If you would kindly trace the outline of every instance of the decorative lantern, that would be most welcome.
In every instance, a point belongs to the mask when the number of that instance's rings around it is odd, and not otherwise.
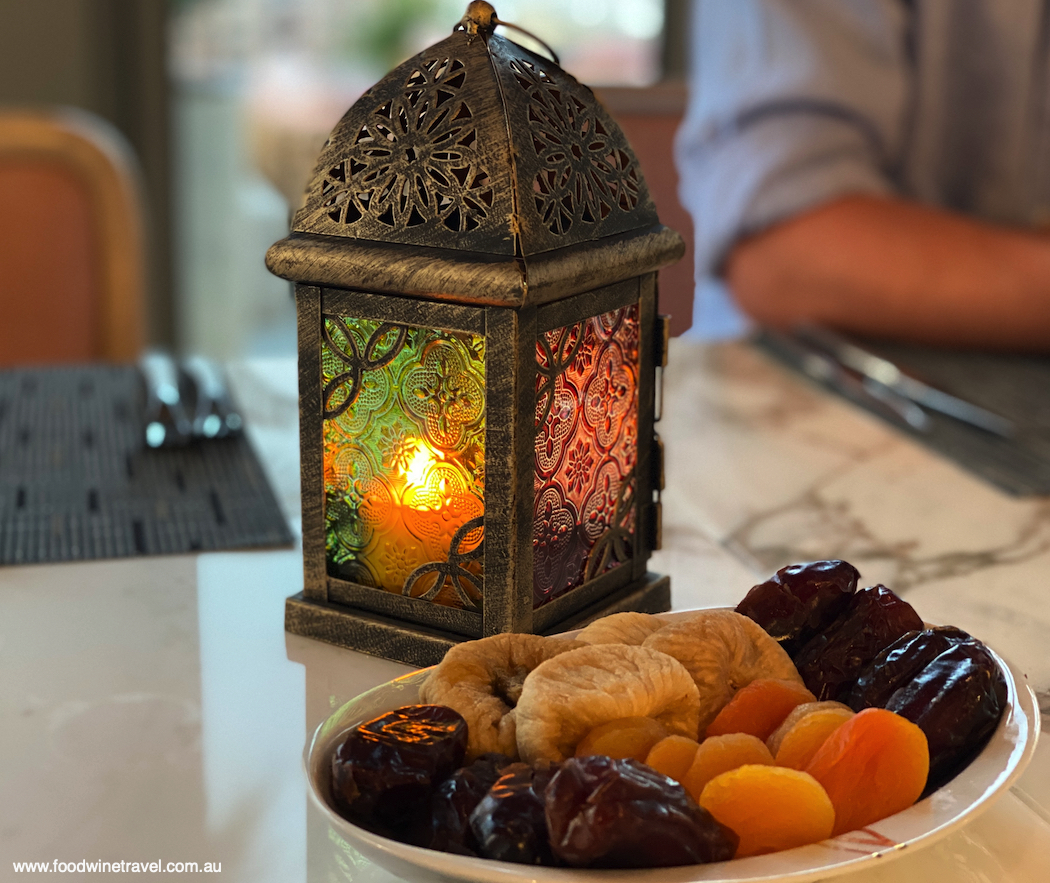
[[[659,611],[669,608],[669,579],[646,572],[650,552],[658,546],[661,458],[653,427],[657,368],[665,358],[668,322],[657,314],[656,270],[683,255],[682,237],[660,224],[635,158],[620,129],[587,89],[551,61],[493,33],[499,21],[489,3],[473,2],[452,35],[401,65],[358,100],[332,132],[288,237],[273,245],[266,258],[271,272],[295,282],[299,351],[304,590],[286,602],[286,630],[416,665],[433,664],[455,642],[504,632],[555,633],[619,610]]]

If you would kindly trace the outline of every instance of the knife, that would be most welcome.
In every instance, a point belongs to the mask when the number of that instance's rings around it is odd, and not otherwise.
[[[188,443],[192,437],[192,424],[188,416],[181,391],[178,367],[172,356],[160,350],[150,350],[143,354],[139,362],[140,371],[146,386],[145,427],[145,442],[151,448],[178,446]]]
[[[890,390],[920,406],[933,410],[993,434],[1006,438],[1015,437],[1016,428],[1013,422],[1004,417],[944,391],[906,373],[893,362],[878,355],[824,327],[805,325],[796,329],[796,335],[802,341],[820,349],[837,362],[859,373],[871,384]]]
[[[193,435],[198,438],[207,439],[225,438],[239,433],[243,424],[242,418],[234,407],[221,371],[215,362],[200,355],[183,358],[182,369],[193,382],[196,389],[196,399],[192,429]]]
[[[840,392],[848,398],[894,421],[921,432],[930,431],[930,421],[925,411],[912,401],[888,387],[874,382],[837,361],[822,349],[797,338],[771,329],[762,329],[757,340],[772,353],[820,384]]]

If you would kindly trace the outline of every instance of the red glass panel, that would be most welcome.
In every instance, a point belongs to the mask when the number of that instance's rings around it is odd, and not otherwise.
[[[635,527],[634,505],[638,423],[639,312],[636,304],[545,333],[537,342],[538,371],[535,460],[534,563],[534,606],[538,606],[627,561],[632,557]]]

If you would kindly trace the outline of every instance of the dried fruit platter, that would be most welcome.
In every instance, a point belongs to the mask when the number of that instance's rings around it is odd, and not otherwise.
[[[860,870],[927,846],[975,818],[1012,784],[1030,760],[1038,736],[1039,718],[1036,700],[1024,676],[992,651],[1006,681],[1008,695],[1004,714],[985,748],[950,782],[906,810],[857,830],[811,845],[773,853],[707,864],[634,870],[583,870],[543,867],[542,878],[553,883],[599,879],[628,879],[642,883],[685,883],[689,881],[753,881],[787,879],[801,883]],[[419,702],[419,689],[431,670],[426,669],[383,684],[350,701],[322,723],[307,747],[304,758],[313,800],[332,826],[352,846],[383,869],[412,881],[456,879],[488,883],[536,879],[537,867],[434,851],[397,842],[352,824],[336,811],[331,791],[331,759],[349,730],[388,711]],[[660,614],[669,621],[693,616],[696,610]]]

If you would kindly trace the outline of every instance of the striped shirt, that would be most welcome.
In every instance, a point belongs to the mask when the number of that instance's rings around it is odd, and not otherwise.
[[[812,207],[847,194],[895,194],[1009,225],[1044,225],[1050,220],[1050,4],[1045,0],[699,0],[694,6],[690,105],[676,142],[682,202],[694,214],[698,285],[693,333],[710,336],[739,332],[745,326],[718,280],[719,265],[736,240]]]

